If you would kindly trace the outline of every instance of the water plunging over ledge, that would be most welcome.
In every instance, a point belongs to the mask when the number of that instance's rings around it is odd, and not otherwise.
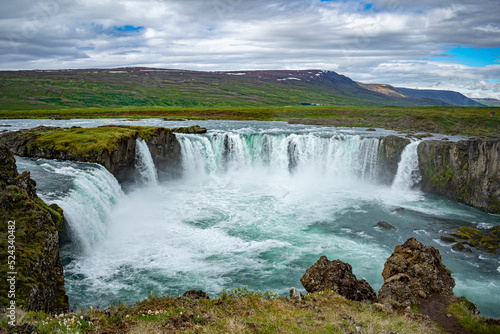
[[[285,295],[292,286],[300,287],[299,277],[322,255],[350,263],[358,278],[365,278],[377,291],[382,284],[381,268],[395,247],[411,237],[440,249],[445,266],[451,269],[457,284],[454,294],[466,296],[478,304],[483,314],[499,317],[500,277],[498,258],[483,252],[457,253],[438,239],[443,230],[451,230],[459,226],[490,226],[498,223],[498,217],[414,189],[416,144],[412,143],[405,149],[393,185],[379,182],[380,140],[371,133],[315,127],[291,126],[284,124],[220,122],[204,135],[177,135],[181,144],[183,164],[182,178],[155,183],[146,145],[139,144],[136,153],[147,167],[143,171],[143,183],[124,194],[113,176],[99,165],[18,158],[19,170],[31,170],[41,197],[49,203],[57,202],[65,211],[72,241],[62,247],[67,292],[72,306],[107,305],[118,300],[129,302],[145,299],[150,291],[174,295],[196,287],[214,296],[224,289],[247,285],[251,289],[272,290]],[[376,227],[377,221],[386,221],[397,228],[389,231]]]

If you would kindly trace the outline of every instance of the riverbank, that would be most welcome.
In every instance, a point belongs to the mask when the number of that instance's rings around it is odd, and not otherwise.
[[[246,120],[269,121],[284,121],[296,123],[335,126],[362,127],[378,127],[410,132],[427,132],[473,136],[500,137],[500,117],[491,117],[490,113],[493,109],[500,112],[500,108],[486,107],[347,107],[321,106],[288,106],[286,107],[251,107],[243,108],[231,107],[209,108],[141,107],[113,108],[108,109],[98,108],[43,110],[0,110],[0,119],[47,118],[65,120],[73,118],[128,118],[132,119],[149,118],[161,118],[175,120],[181,119],[198,120]]]

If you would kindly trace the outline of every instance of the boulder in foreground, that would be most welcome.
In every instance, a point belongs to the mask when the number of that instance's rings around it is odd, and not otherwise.
[[[451,271],[443,265],[439,251],[435,248],[431,246],[425,246],[414,238],[410,238],[402,245],[396,246],[393,253],[386,262],[382,274],[384,279],[384,283],[379,292],[378,298],[379,302],[397,302],[401,304],[410,305],[422,304],[428,297],[438,295],[445,298],[452,298],[455,282],[451,275]]]
[[[374,289],[364,280],[358,280],[352,272],[352,266],[339,260],[329,261],[326,256],[321,256],[319,260],[310,268],[306,272],[300,280],[305,289],[310,293],[327,290],[332,290],[348,299],[356,301],[374,302],[377,298]]]

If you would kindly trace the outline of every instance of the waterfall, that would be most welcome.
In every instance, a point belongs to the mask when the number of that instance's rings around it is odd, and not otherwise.
[[[417,149],[420,141],[414,141],[405,147],[402,153],[400,161],[398,165],[398,170],[392,185],[393,189],[402,190],[407,190],[412,188],[419,182],[421,177],[419,171],[419,165]]]
[[[177,135],[180,142],[185,176],[203,175],[234,170],[243,170],[253,168],[263,168],[275,173],[314,173],[342,177],[356,177],[364,180],[375,181],[378,174],[379,138],[371,138],[354,135],[338,135],[331,137],[324,137],[312,134],[247,134],[228,132],[222,132],[216,134],[203,136],[195,135]]]
[[[68,230],[73,241],[80,249],[84,254],[89,254],[95,246],[107,236],[107,228],[111,218],[111,210],[114,205],[123,195],[122,189],[114,176],[103,167],[99,165],[84,165],[84,168],[79,165],[74,167],[70,166],[59,168],[54,170],[55,173],[65,175],[73,178],[72,187],[66,196],[55,201],[64,211],[64,215],[68,224]]]
[[[135,167],[138,173],[139,181],[141,184],[150,185],[158,185],[158,177],[155,165],[154,164],[152,156],[146,143],[141,137],[136,140],[135,157]]]

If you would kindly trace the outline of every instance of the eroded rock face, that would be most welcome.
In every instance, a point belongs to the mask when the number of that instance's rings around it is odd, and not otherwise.
[[[47,206],[36,194],[36,182],[30,178],[29,172],[18,174],[14,159],[8,148],[0,146],[0,222],[0,232],[7,237],[8,229],[14,231],[15,241],[15,253],[17,259],[14,270],[7,267],[7,246],[0,248],[0,265],[3,273],[16,271],[16,305],[24,305],[24,309],[51,311],[55,308],[63,308],[68,306],[68,298],[65,292],[62,262],[59,253],[59,239],[58,230],[62,227],[63,221],[62,209],[55,205]],[[0,280],[0,291],[8,291],[7,280]],[[8,305],[7,294],[1,294],[0,299],[3,305]]]
[[[410,238],[402,245],[396,246],[393,253],[386,262],[382,274],[384,279],[384,283],[379,292],[378,299],[379,303],[392,302],[397,302],[401,304],[410,305],[420,304],[424,300],[433,295],[440,295],[446,297],[452,297],[455,282],[451,275],[451,271],[446,268],[442,262],[440,254],[438,250],[431,246],[425,246],[414,238]]]
[[[399,162],[400,162],[402,153],[405,147],[410,143],[409,139],[396,136],[390,135],[381,139],[381,144],[379,153],[381,166],[380,171],[379,179],[383,182],[388,184],[392,183],[397,172]]]
[[[419,165],[420,172],[422,176],[421,187],[423,191],[439,194],[451,199],[483,210],[490,213],[500,213],[500,140],[483,140],[477,139],[473,140],[454,142],[429,140],[421,142],[418,147]]]
[[[117,140],[116,147],[112,150],[105,149],[100,153],[91,151],[84,154],[73,152],[70,150],[60,150],[52,148],[40,147],[37,143],[37,139],[42,132],[65,130],[62,128],[41,126],[33,129],[5,133],[0,136],[0,145],[6,145],[14,154],[25,157],[32,157],[50,159],[55,159],[97,163],[105,167],[108,171],[114,175],[119,182],[126,181],[135,175],[135,157],[136,141],[140,136],[139,130],[127,137]],[[147,144],[160,177],[176,173],[180,164],[181,147],[175,136],[170,129],[163,128],[157,128],[156,134],[147,137]],[[120,127],[112,127],[109,131],[116,131]]]
[[[310,293],[326,290],[331,290],[335,291],[346,298],[351,300],[358,301],[374,302],[376,298],[375,292],[365,280],[358,280],[352,272],[352,266],[339,260],[329,261],[326,256],[321,256],[319,260],[310,268],[306,272],[300,280],[305,289]]]

